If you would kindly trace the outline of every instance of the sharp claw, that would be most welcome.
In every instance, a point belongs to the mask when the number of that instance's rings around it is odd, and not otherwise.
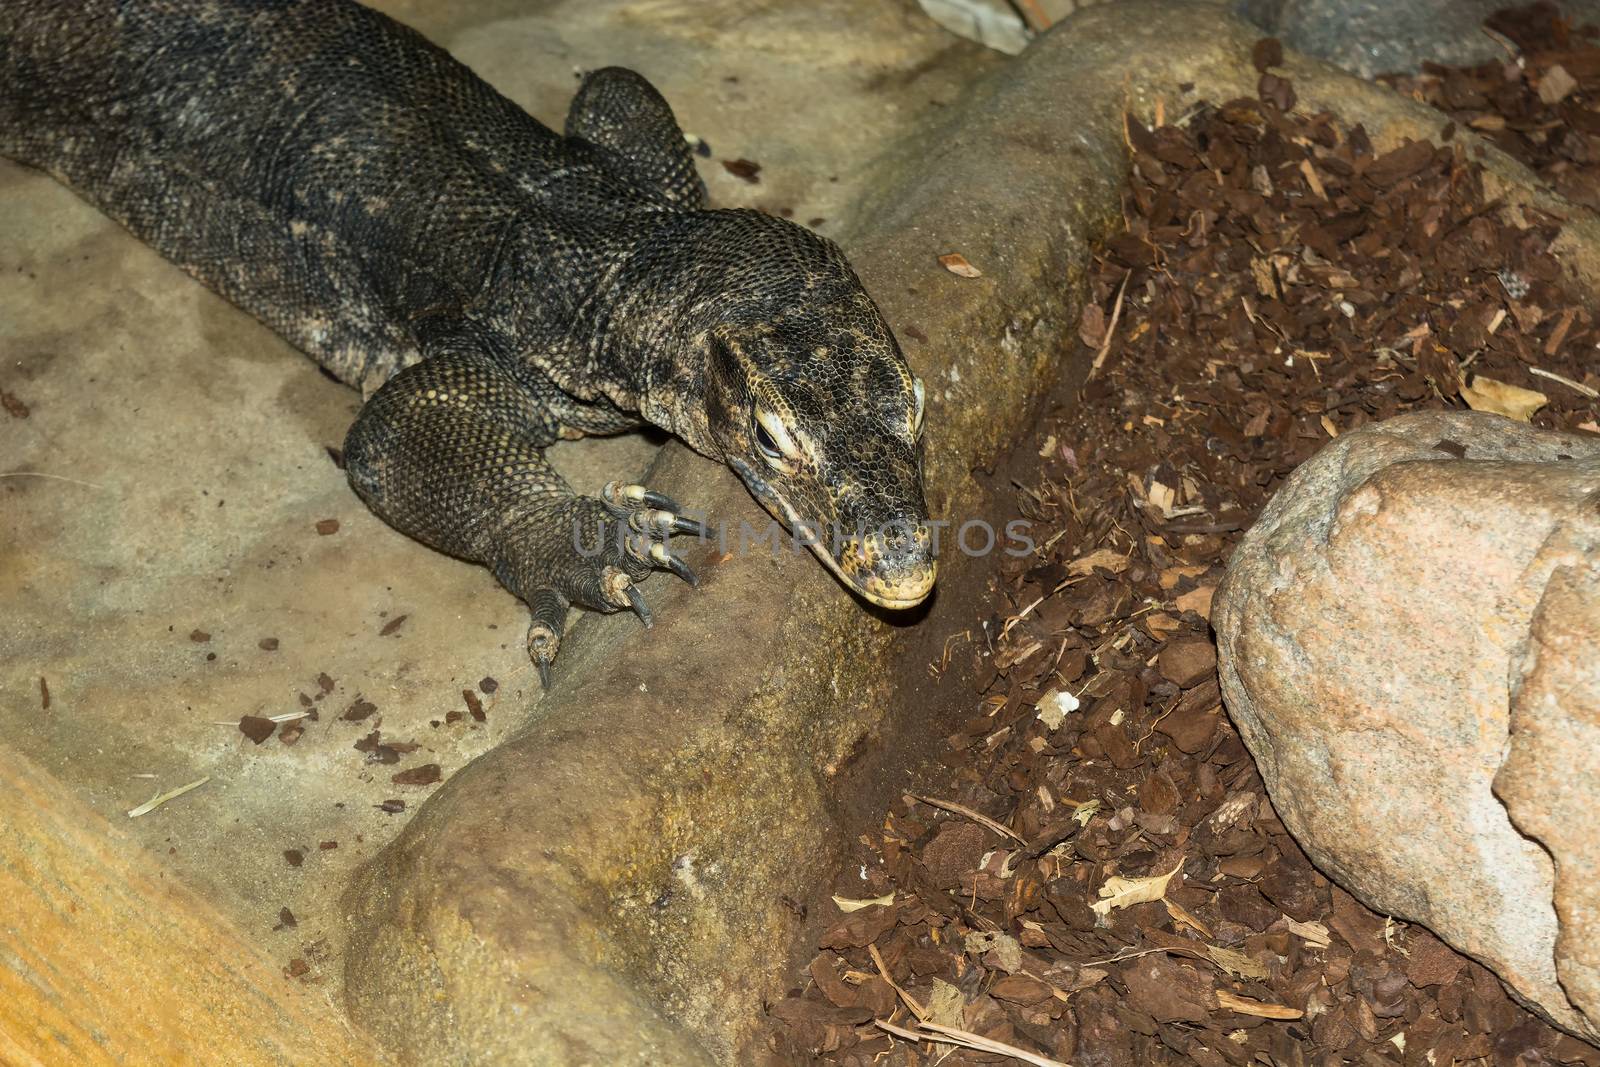
[[[625,588],[625,593],[632,609],[639,618],[645,628],[650,629],[653,625],[652,616],[642,595],[636,586],[630,583]]]
[[[661,536],[670,536],[674,534],[694,534],[698,536],[706,536],[709,532],[705,526],[697,521],[680,516],[668,511],[652,509],[633,513],[629,520],[630,527],[635,530]]]
[[[678,504],[668,496],[651,490],[645,490],[642,499],[645,504],[656,509],[675,513],[681,510]]]
[[[542,689],[547,692],[551,687],[550,666],[550,662],[543,658],[536,658],[535,662],[541,682]]]
[[[636,484],[626,484],[615,481],[606,484],[602,491],[602,498],[608,503],[618,507],[627,508],[636,507],[642,504],[646,507],[669,512],[676,512],[681,509],[674,500],[666,495]]]
[[[688,534],[702,538],[708,538],[712,535],[712,531],[707,525],[696,520],[685,518],[674,514],[671,523],[671,532],[677,534]]]
[[[683,560],[660,543],[651,545],[650,558],[657,564],[664,567],[690,584],[692,588],[698,588],[698,578]]]

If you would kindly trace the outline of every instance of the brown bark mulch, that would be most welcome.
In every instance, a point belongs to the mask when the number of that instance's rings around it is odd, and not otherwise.
[[[1425,64],[1421,75],[1379,78],[1402,93],[1449,113],[1455,121],[1474,130],[1540,174],[1562,195],[1593,210],[1600,207],[1600,116],[1592,105],[1600,85],[1600,50],[1593,47],[1598,33],[1593,26],[1575,27],[1562,18],[1556,5],[1543,2],[1496,13],[1485,26],[1506,43],[1507,54],[1500,60],[1462,69]]]
[[[1378,154],[1361,128],[1293,112],[1293,86],[1272,72],[1273,45],[1260,45],[1260,96],[1201,108],[1153,131],[1128,121],[1134,165],[1124,232],[1104,249],[1080,328],[1078,358],[1100,361],[1073,410],[1046,418],[1032,446],[1040,460],[1016,499],[1037,551],[1024,559],[999,556],[990,596],[930,670],[965,691],[970,717],[945,739],[941,783],[902,797],[862,839],[837,884],[836,920],[789,996],[769,1005],[765,1044],[773,1064],[1012,1064],[1014,1056],[896,1036],[941,1025],[1076,1067],[1163,1064],[1600,1065],[1600,1053],[1552,1029],[1511,1000],[1495,978],[1421,929],[1374,914],[1319,875],[1286,832],[1221,705],[1207,612],[1234,542],[1289,472],[1338,434],[1414,408],[1537,405],[1534,424],[1596,433],[1596,326],[1548,249],[1556,222],[1485,202],[1471,151],[1417,142]],[[1516,120],[1593,109],[1588,72],[1600,70],[1600,51],[1586,46],[1563,61],[1581,84],[1539,113],[1518,93]]]

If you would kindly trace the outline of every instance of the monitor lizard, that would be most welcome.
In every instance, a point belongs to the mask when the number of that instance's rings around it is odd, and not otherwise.
[[[547,686],[570,605],[651,616],[636,586],[656,568],[696,581],[670,540],[708,530],[665,495],[617,480],[596,497],[576,494],[544,457],[555,441],[655,424],[722,463],[850,589],[874,604],[903,609],[926,599],[937,569],[922,485],[923,387],[839,247],[804,227],[754,210],[710,210],[689,147],[666,100],[638,73],[612,66],[584,76],[560,134],[545,127],[420,34],[352,0],[10,0],[0,7],[0,154],[49,172],[195,277],[249,312],[365,397],[343,447],[349,484],[387,524],[437,549],[484,565],[532,611],[527,648]]]

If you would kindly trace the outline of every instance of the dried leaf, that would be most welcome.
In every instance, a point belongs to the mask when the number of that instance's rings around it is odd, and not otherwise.
[[[396,773],[392,777],[393,783],[401,785],[428,785],[440,781],[442,777],[442,772],[439,764],[427,764]]]
[[[1008,973],[1013,973],[1021,969],[1021,945],[1017,939],[1006,934],[988,931],[975,931],[965,934],[963,948],[966,954],[976,959],[991,951],[995,951],[1000,967]]]
[[[893,891],[881,897],[866,899],[853,899],[834,895],[832,899],[836,906],[843,912],[853,912],[869,906],[878,905],[888,906],[894,904],[895,894]]]
[[[740,158],[733,160],[721,160],[722,165],[728,173],[742,180],[752,184],[758,183],[761,165],[748,159]]]
[[[1114,574],[1120,574],[1128,567],[1129,556],[1111,549],[1100,549],[1090,554],[1072,561],[1068,566],[1068,574],[1075,577],[1091,574],[1095,568],[1102,568]]]
[[[925,1006],[927,1013],[927,1021],[946,1026],[960,1026],[964,1021],[964,998],[957,987],[936,977],[932,984],[933,988]]]
[[[1331,944],[1328,927],[1320,922],[1302,922],[1285,917],[1286,925],[1289,932],[1305,940],[1316,947],[1325,948]]]
[[[1152,481],[1147,496],[1150,503],[1161,511],[1164,517],[1171,517],[1176,498],[1176,490],[1159,481]]]
[[[1039,700],[1036,706],[1038,720],[1052,731],[1059,729],[1064,723],[1068,714],[1078,710],[1080,706],[1079,698],[1070,693],[1059,690],[1052,690]]]
[[[959,253],[949,253],[938,257],[940,263],[950,272],[964,278],[973,278],[980,277],[982,272]]]
[[[1091,904],[1091,909],[1104,918],[1111,910],[1162,899],[1172,878],[1181,870],[1184,861],[1181,855],[1170,872],[1160,875],[1136,878],[1116,876],[1107,879],[1098,892],[1102,899]]]
[[[1090,302],[1084,305],[1080,318],[1079,339],[1087,348],[1098,349],[1103,341],[1106,333],[1106,315],[1104,310],[1098,303]]]
[[[1275,300],[1280,298],[1276,278],[1271,263],[1263,257],[1251,257],[1250,269],[1258,292],[1263,298]]]
[[[1162,590],[1172,590],[1183,578],[1198,577],[1203,574],[1210,568],[1205,565],[1182,565],[1168,568],[1162,571],[1159,576],[1159,585]]]
[[[1548,399],[1543,393],[1502,382],[1479,375],[1474,375],[1469,383],[1461,388],[1461,395],[1473,410],[1490,412],[1528,423],[1532,415],[1547,403]]]
[[[238,726],[239,730],[255,744],[259,745],[272,735],[277,725],[269,718],[252,715],[243,715],[239,721]]]
[[[1175,901],[1165,898],[1163,902],[1170,916],[1180,925],[1187,926],[1202,936],[1208,938],[1214,936],[1212,930],[1197,916]]]
[[[1215,945],[1207,945],[1202,949],[1214,964],[1238,978],[1245,979],[1265,980],[1268,976],[1268,969],[1262,964],[1241,952]]]

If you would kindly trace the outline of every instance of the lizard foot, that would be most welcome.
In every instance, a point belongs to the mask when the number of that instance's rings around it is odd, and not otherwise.
[[[558,552],[551,540],[522,542],[523,566],[508,566],[496,570],[506,586],[524,596],[532,614],[527,640],[528,651],[545,688],[549,687],[552,667],[561,644],[568,607],[573,603],[601,611],[631,610],[646,628],[653,626],[653,616],[637,584],[656,569],[669,571],[696,587],[699,579],[669,545],[673,535],[710,536],[708,526],[683,514],[679,505],[664,495],[637,485],[611,482],[598,498],[570,497],[564,519],[546,528],[555,531],[568,529],[572,541]]]
[[[670,550],[668,539],[675,534],[690,535],[704,539],[712,535],[710,528],[700,521],[682,515],[682,508],[670,498],[640,485],[612,481],[602,489],[602,498],[614,515],[626,520],[632,535],[628,541],[629,550],[638,560],[671,572],[698,589],[698,578],[682,559]],[[651,624],[649,614],[637,592],[633,591],[630,598],[632,607],[647,627]]]

